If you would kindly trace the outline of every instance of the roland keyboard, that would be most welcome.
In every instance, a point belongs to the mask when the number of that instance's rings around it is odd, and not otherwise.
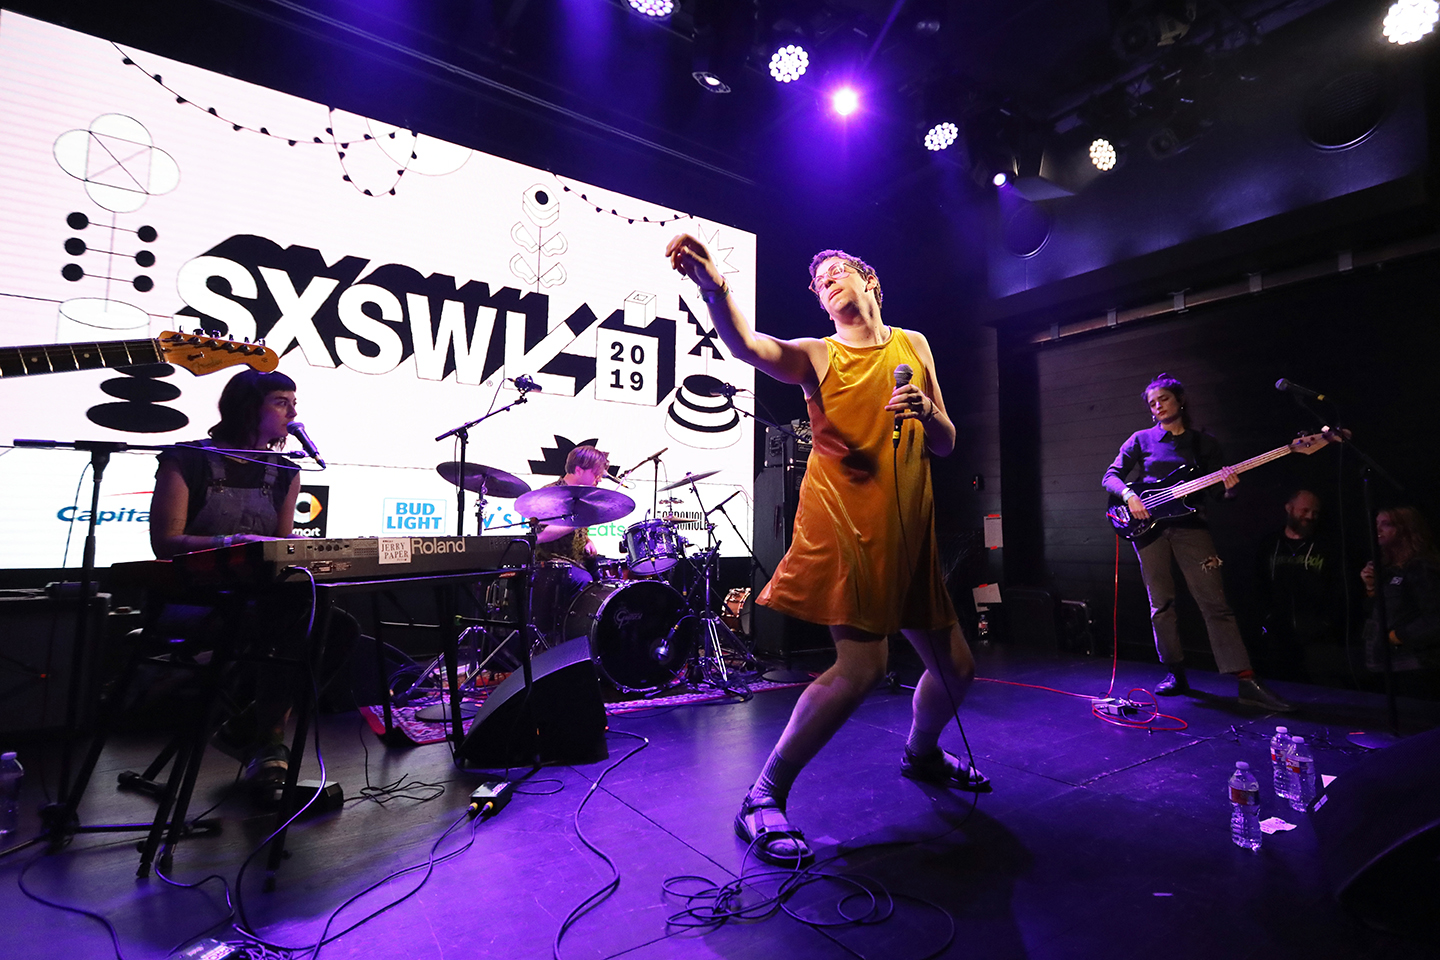
[[[531,549],[524,538],[503,536],[431,537],[397,538],[289,539],[246,543],[176,556],[174,562],[190,582],[219,584],[269,582],[305,578],[305,570],[319,582],[397,578],[470,572],[481,573],[527,566]]]

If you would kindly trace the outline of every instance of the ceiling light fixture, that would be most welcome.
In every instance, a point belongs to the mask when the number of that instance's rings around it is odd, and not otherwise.
[[[947,121],[943,121],[932,126],[926,133],[924,137],[924,144],[927,149],[933,151],[940,151],[948,148],[955,142],[959,134],[958,126],[954,123]]]
[[[778,82],[789,83],[804,75],[809,65],[809,56],[806,50],[798,44],[788,44],[779,48],[772,56],[769,63],[769,74]]]
[[[1440,15],[1440,5],[1434,0],[1397,0],[1390,7],[1383,23],[1385,36],[1390,42],[1401,45],[1417,41],[1431,32],[1434,28]]]
[[[692,76],[700,86],[708,92],[719,94],[727,94],[731,92],[731,87],[714,74],[707,71],[700,70],[692,72]]]
[[[1100,137],[1092,141],[1089,148],[1089,157],[1094,166],[1103,173],[1115,168],[1118,160],[1118,156],[1115,146],[1107,139]]]
[[[667,17],[673,12],[674,5],[673,0],[628,0],[629,6],[636,12],[648,17],[657,19]]]

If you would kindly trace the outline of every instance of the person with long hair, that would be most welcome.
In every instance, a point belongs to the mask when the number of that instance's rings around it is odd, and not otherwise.
[[[1378,511],[1376,518],[1376,531],[1383,567],[1383,583],[1387,630],[1385,639],[1390,646],[1390,667],[1395,677],[1397,693],[1440,700],[1440,559],[1424,516],[1412,506],[1397,506]],[[1377,615],[1373,609],[1364,629],[1366,667],[1376,673],[1384,671],[1384,656]],[[1377,587],[1373,560],[1360,572],[1367,596],[1374,597]]]
[[[876,271],[864,261],[841,250],[821,250],[810,263],[811,287],[833,328],[833,336],[782,340],[754,331],[735,304],[719,265],[697,239],[681,234],[665,250],[673,268],[696,283],[720,338],[736,357],[781,382],[803,388],[815,439],[800,493],[791,546],[757,601],[782,613],[830,627],[837,661],[802,692],[782,735],[740,806],[733,828],[763,862],[796,868],[814,858],[803,834],[787,820],[788,797],[798,774],[835,734],[886,673],[888,634],[902,632],[925,666],[912,700],[912,724],[899,765],[902,776],[972,792],[990,788],[986,776],[939,746],[939,736],[958,709],[974,676],[974,662],[945,585],[936,547],[929,457],[949,455],[955,445],[956,429],[945,409],[929,342],[917,332],[886,325],[881,316],[882,292]],[[902,364],[914,377],[902,383]]]
[[[220,419],[209,431],[209,440],[172,446],[160,454],[150,514],[150,543],[157,558],[167,559],[183,553],[226,547],[239,543],[287,538],[292,535],[294,511],[300,485],[298,468],[272,453],[285,445],[288,424],[296,419],[296,385],[291,378],[280,372],[263,373],[247,368],[228,381],[218,402]],[[246,762],[247,779],[261,785],[281,781],[288,770],[289,754],[283,742],[290,704],[282,679],[271,668],[261,668],[255,678],[254,706],[229,719],[214,739],[218,748]],[[292,619],[279,601],[261,617],[275,626]]]
[[[1250,658],[1223,587],[1222,565],[1202,511],[1165,521],[1134,541],[1148,595],[1155,644],[1160,663],[1169,671],[1153,691],[1160,696],[1172,696],[1190,692],[1177,620],[1173,566],[1178,566],[1202,614],[1219,672],[1236,675],[1240,703],[1282,713],[1294,708],[1263,685],[1251,667]],[[1198,476],[1223,469],[1225,496],[1231,496],[1239,477],[1224,464],[1220,445],[1213,436],[1190,425],[1183,382],[1165,372],[1148,382],[1143,393],[1154,426],[1134,432],[1124,443],[1102,479],[1102,487],[1125,504],[1135,519],[1149,519],[1150,512],[1130,483],[1147,484],[1160,481],[1187,466]]]

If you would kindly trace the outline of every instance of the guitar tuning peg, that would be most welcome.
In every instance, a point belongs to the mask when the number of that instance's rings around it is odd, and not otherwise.
[[[194,328],[193,335],[198,336],[203,336],[204,332],[202,328]]]

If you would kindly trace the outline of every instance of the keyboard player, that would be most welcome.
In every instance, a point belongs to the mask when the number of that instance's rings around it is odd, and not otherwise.
[[[285,446],[288,425],[296,419],[296,384],[286,374],[245,369],[226,383],[218,402],[220,419],[209,431],[209,440],[173,446],[160,454],[150,514],[150,535],[153,552],[160,558],[258,540],[290,538],[300,481],[298,468],[271,453]],[[246,778],[262,788],[282,781],[288,770],[289,756],[284,740],[293,683],[289,670],[262,663],[245,685],[253,684],[253,704],[226,721],[215,735],[214,745],[246,763]],[[269,646],[297,636],[294,624],[303,613],[286,594],[261,599],[255,612]],[[254,451],[254,458],[213,453],[213,448]]]

